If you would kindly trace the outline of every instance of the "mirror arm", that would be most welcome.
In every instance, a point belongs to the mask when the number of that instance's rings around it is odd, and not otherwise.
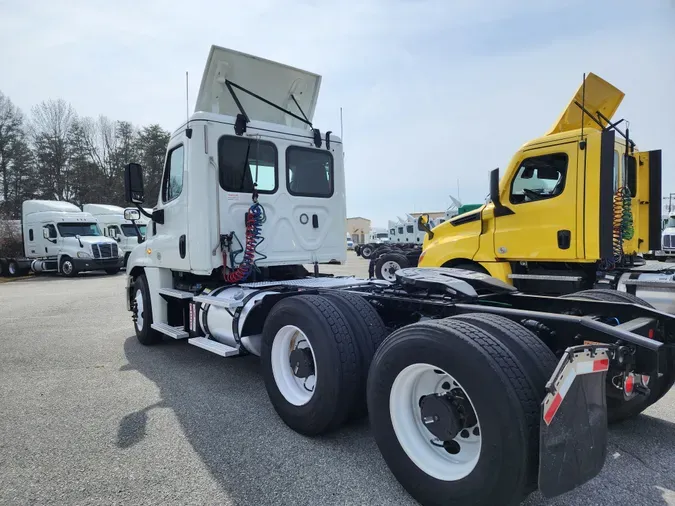
[[[151,219],[152,219],[152,214],[144,210],[139,204],[135,203],[134,204],[141,214]]]

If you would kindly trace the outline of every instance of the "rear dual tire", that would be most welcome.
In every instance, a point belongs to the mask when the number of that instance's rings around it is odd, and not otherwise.
[[[539,366],[537,354],[529,348],[539,338],[515,322],[504,325],[504,319],[487,315],[465,315],[459,317],[408,325],[390,335],[375,354],[368,378],[367,393],[370,424],[380,451],[394,476],[416,500],[425,505],[471,505],[517,504],[537,486],[540,402],[544,395],[543,377],[554,363],[548,355],[545,366]],[[462,452],[471,448],[467,436],[473,437],[475,426],[468,435],[463,427],[454,439],[440,442],[422,422],[422,409],[416,401],[421,392],[417,385],[429,385],[429,394],[438,394],[438,388],[463,397],[454,388],[456,384],[469,400],[479,427],[480,449],[478,456],[470,453],[461,459]],[[408,413],[401,414],[400,397],[408,398]],[[428,375],[425,366],[431,367],[439,377],[438,382]],[[399,386],[407,381],[411,384],[406,389]]]
[[[361,297],[347,293],[334,292],[320,295],[299,295],[286,298],[276,304],[265,320],[261,350],[262,373],[269,398],[277,414],[294,431],[310,436],[321,434],[337,429],[347,421],[364,415],[366,411],[365,387],[367,379],[367,372],[375,350],[386,334],[386,330],[376,311]]]

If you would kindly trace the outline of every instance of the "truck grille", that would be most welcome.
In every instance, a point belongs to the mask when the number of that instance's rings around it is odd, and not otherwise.
[[[663,238],[663,247],[666,248],[675,248],[675,235],[664,235]]]
[[[118,257],[118,248],[117,244],[96,243],[92,245],[92,249],[93,255],[95,259],[104,258],[114,258]]]

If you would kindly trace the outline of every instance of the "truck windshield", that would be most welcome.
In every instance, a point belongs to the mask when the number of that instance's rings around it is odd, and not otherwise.
[[[675,216],[671,216],[667,221],[666,223],[666,227],[675,227]]]
[[[96,223],[59,223],[57,225],[59,233],[62,237],[75,237],[76,235],[83,236],[102,236],[101,231]]]
[[[130,237],[136,237],[136,230],[134,225],[126,224],[121,225],[122,232],[125,236]],[[142,236],[146,236],[146,225],[138,225],[138,227]]]

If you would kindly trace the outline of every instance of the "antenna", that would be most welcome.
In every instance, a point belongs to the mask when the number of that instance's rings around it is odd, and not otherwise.
[[[189,126],[189,84],[188,71],[186,71],[186,135],[189,140],[192,136],[192,130]]]

